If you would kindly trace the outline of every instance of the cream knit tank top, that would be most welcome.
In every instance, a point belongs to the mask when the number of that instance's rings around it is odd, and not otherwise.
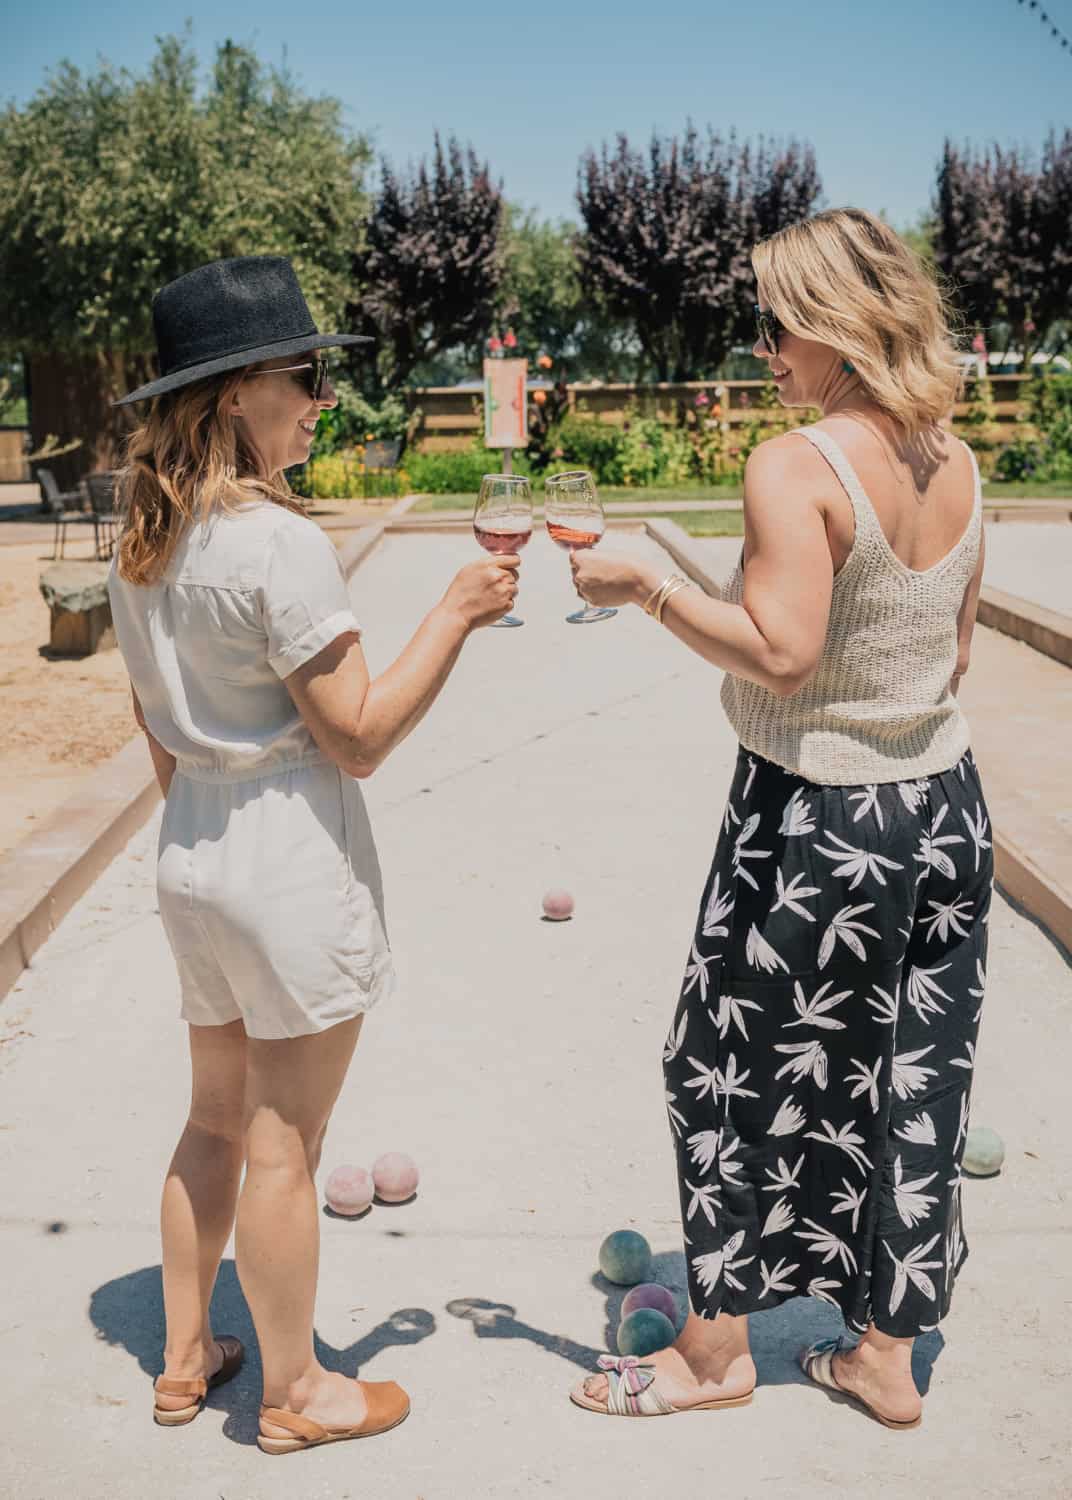
[[[974,457],[974,506],[967,529],[955,547],[931,568],[921,572],[910,569],[894,554],[867,495],[844,452],[829,434],[814,428],[793,429],[819,449],[849,496],[856,520],[852,550],[834,579],[828,633],[816,675],[795,695],[782,699],[749,680],[726,674],[722,691],[722,704],[743,747],[813,782],[837,785],[865,785],[920,778],[952,768],[969,747],[969,727],[950,685],[958,654],[957,615],[978,561],[982,531],[981,483]],[[741,561],[721,594],[729,602],[740,603],[744,592]]]

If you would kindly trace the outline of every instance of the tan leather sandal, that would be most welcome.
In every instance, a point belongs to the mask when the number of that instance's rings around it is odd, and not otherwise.
[[[257,1440],[262,1451],[271,1454],[284,1454],[327,1443],[365,1437],[385,1432],[399,1425],[410,1413],[410,1401],[405,1391],[393,1381],[377,1382],[359,1381],[368,1405],[367,1415],[359,1425],[344,1427],[326,1427],[304,1416],[281,1409],[262,1405],[260,1411],[262,1430]],[[282,1438],[265,1434],[262,1427],[265,1422],[290,1431],[295,1436]]]
[[[155,1380],[154,1389],[157,1394],[192,1397],[192,1402],[188,1406],[173,1410],[154,1403],[154,1420],[158,1425],[173,1426],[184,1425],[193,1420],[204,1406],[207,1391],[230,1380],[239,1371],[244,1359],[243,1344],[234,1336],[222,1335],[213,1341],[223,1350],[223,1360],[219,1369],[209,1378],[178,1379],[161,1375]]]

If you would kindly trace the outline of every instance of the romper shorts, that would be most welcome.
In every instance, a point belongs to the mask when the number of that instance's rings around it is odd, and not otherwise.
[[[386,931],[380,869],[360,784],[320,757],[272,770],[270,774],[228,780],[179,765],[170,786],[159,840],[158,907],[180,976],[183,1020],[208,1027],[242,1020],[251,1039],[283,1039],[319,1032],[371,1009],[395,984]]]

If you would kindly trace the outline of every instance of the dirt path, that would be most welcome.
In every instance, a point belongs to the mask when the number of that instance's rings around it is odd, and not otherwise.
[[[0,548],[0,736],[0,855],[10,850],[71,793],[85,773],[123,745],[134,729],[126,674],[118,651],[113,648],[83,659],[50,658],[46,653],[49,636],[49,612],[38,590],[38,577],[48,562],[47,549],[32,545]]]

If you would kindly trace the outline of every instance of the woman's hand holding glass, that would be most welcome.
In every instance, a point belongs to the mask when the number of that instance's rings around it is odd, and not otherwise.
[[[556,474],[545,481],[545,521],[548,533],[553,541],[570,552],[571,565],[575,565],[578,551],[591,548],[599,542],[605,529],[605,517],[592,474],[587,471],[575,470]],[[590,606],[566,616],[568,623],[588,623],[612,617],[617,611],[611,607],[594,608]]]
[[[630,558],[614,554],[595,555],[592,551],[573,551],[570,560],[574,583],[580,597],[589,604],[601,608],[631,604],[641,604],[658,585],[659,580],[654,571]]]
[[[513,556],[519,562],[517,555],[530,539],[533,525],[533,508],[530,482],[525,475],[489,474],[483,477],[473,516],[474,534],[479,544],[492,554]],[[517,627],[525,622],[519,617],[507,614],[491,623],[500,627]]]
[[[459,571],[448,588],[443,600],[443,607],[460,615],[469,629],[495,625],[500,622],[513,605],[517,593],[520,558],[517,554],[506,554],[468,564]]]

